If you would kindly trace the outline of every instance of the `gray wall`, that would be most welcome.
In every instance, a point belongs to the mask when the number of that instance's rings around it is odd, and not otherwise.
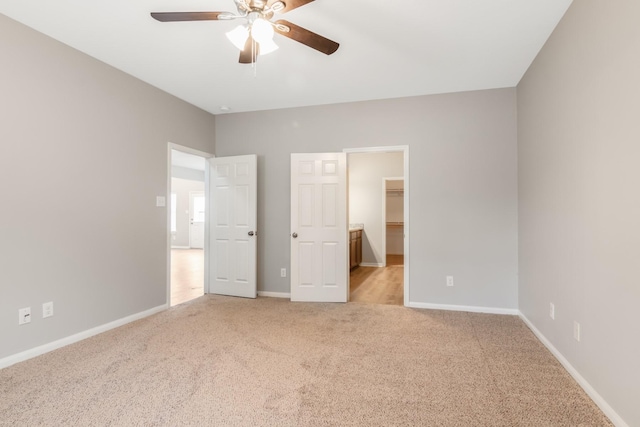
[[[215,130],[214,117],[81,53],[0,15],[0,118],[1,170],[0,195],[0,358],[80,332],[166,303],[166,280],[167,210],[155,207],[155,196],[167,194],[167,142],[173,142],[212,153]],[[32,324],[18,326],[18,308],[32,307]],[[54,301],[54,317],[43,320],[41,306],[46,301]]]
[[[289,278],[279,278],[280,267],[289,267],[290,181],[290,153],[341,151],[345,148],[402,145],[410,146],[410,214],[411,218],[410,277],[412,284],[411,301],[416,302],[506,308],[517,308],[517,162],[516,97],[515,88],[485,91],[268,111],[216,116],[216,156],[258,153],[258,221],[260,233],[258,248],[258,284],[260,291],[289,292]],[[445,286],[445,275],[453,275],[457,284],[452,289]]]
[[[550,341],[630,426],[640,426],[640,311],[637,306],[640,301],[640,33],[640,2],[633,0],[614,1],[580,0],[573,4],[517,88],[518,100],[520,255],[519,305],[522,312]],[[582,325],[582,339],[579,343],[572,338],[574,319]],[[548,305],[552,302],[556,305],[556,319],[551,321]]]

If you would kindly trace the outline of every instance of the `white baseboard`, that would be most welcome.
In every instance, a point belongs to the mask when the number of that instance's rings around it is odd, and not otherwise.
[[[165,304],[142,312],[131,315],[85,331],[54,341],[10,356],[0,359],[0,369],[5,368],[12,365],[41,355],[60,348],[99,334],[160,312],[165,310],[169,307]]]
[[[171,249],[191,249],[191,247],[189,246],[173,246],[172,244]]]
[[[512,309],[488,307],[470,306],[438,304],[414,302],[408,302],[410,303],[406,306],[411,308],[428,309],[439,310],[456,311],[480,313],[511,315],[518,315],[519,311],[516,309]]]
[[[386,265],[383,263],[369,263],[363,262],[359,264],[359,266],[368,267],[383,267]]]
[[[519,316],[528,327],[556,358],[597,405],[611,421],[617,427],[630,427],[615,411],[605,400],[571,364],[531,322],[523,313],[519,312]]]
[[[258,291],[258,296],[262,297],[283,298],[290,299],[292,294],[288,293],[275,292],[263,291]]]

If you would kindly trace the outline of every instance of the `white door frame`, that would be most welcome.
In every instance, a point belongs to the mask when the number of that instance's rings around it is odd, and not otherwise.
[[[403,152],[403,157],[404,163],[403,167],[404,189],[404,204],[403,208],[404,224],[404,300],[404,306],[408,306],[410,301],[410,283],[409,279],[410,266],[409,245],[410,238],[409,207],[410,192],[409,177],[409,146],[405,145],[399,145],[397,146],[369,147],[359,148],[346,148],[342,150],[347,154],[347,169],[348,167],[349,158],[348,154],[353,153],[373,153],[396,152]],[[386,234],[383,232],[383,240],[385,243],[385,252],[386,250]]]
[[[166,200],[171,201],[172,156],[172,150],[174,150],[203,157],[207,159],[215,156],[209,153],[188,147],[168,142],[167,149],[167,189]],[[167,233],[166,250],[166,258],[167,262],[166,273],[166,307],[171,307],[171,233],[169,232],[171,225],[171,209],[166,209],[167,213],[166,229]],[[209,209],[205,209],[205,231],[204,254],[204,294],[209,293],[209,238]],[[209,161],[205,162],[205,203],[208,204],[209,184]]]

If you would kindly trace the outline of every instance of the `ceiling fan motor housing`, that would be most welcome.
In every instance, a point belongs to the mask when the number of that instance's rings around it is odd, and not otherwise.
[[[253,10],[257,10],[262,11],[266,6],[267,2],[262,0],[251,0],[249,3],[249,7]]]

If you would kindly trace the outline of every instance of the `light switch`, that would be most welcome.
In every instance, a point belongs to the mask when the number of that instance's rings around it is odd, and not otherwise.
[[[30,307],[26,307],[26,308],[19,309],[19,317],[18,324],[21,325],[26,324],[31,322],[31,312]]]
[[[163,196],[157,196],[156,199],[156,207],[165,207],[166,205],[166,198]]]

